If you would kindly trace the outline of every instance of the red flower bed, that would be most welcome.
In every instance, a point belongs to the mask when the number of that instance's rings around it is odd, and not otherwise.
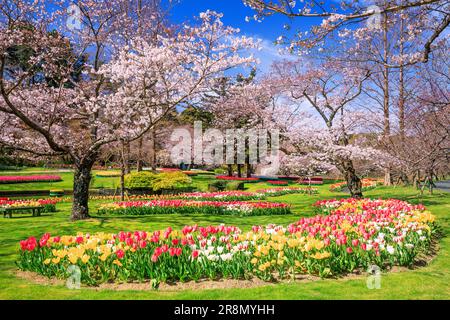
[[[39,207],[43,207],[43,211],[46,212],[53,212],[57,211],[55,206],[58,201],[59,200],[53,199],[33,199],[21,200],[15,199],[17,200],[12,200],[7,198],[3,198],[1,199],[0,200],[0,208],[16,208]]]
[[[232,214],[241,215],[271,215],[286,214],[290,213],[290,206],[284,203],[266,202],[222,201],[203,201],[181,200],[152,200],[150,201],[133,201],[110,203],[102,205],[99,209],[99,214],[104,214],[113,213],[129,215],[164,214],[193,214],[197,213],[215,215],[228,215]]]
[[[266,182],[269,184],[274,185],[278,185],[287,186],[289,183],[286,181],[274,180],[270,180]]]
[[[259,181],[259,178],[250,177],[248,178],[243,177],[225,176],[216,176],[216,179],[223,180],[228,180],[245,181]]]
[[[37,182],[51,182],[62,181],[62,177],[55,175],[33,175],[31,176],[0,176],[0,184],[16,183]]]
[[[294,181],[299,179],[301,177],[297,176],[278,176],[279,179],[283,180],[287,180]]]

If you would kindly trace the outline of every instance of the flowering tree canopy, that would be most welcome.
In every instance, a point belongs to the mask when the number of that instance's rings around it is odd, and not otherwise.
[[[251,18],[260,22],[263,17],[275,14],[282,14],[292,18],[322,18],[322,23],[314,25],[310,31],[299,31],[290,39],[282,35],[278,38],[278,42],[288,42],[291,51],[309,49],[316,46],[323,46],[326,39],[338,35],[354,35],[358,37],[371,37],[374,30],[380,27],[381,20],[394,15],[411,18],[408,22],[407,28],[411,36],[415,38],[419,35],[423,36],[424,41],[416,45],[416,61],[428,61],[429,55],[436,43],[437,39],[442,35],[450,23],[449,6],[448,1],[440,0],[379,1],[373,1],[369,4],[364,1],[341,1],[334,4],[317,3],[316,1],[267,0],[243,0],[244,4],[254,9],[256,14]],[[290,25],[286,25],[285,29],[290,29]]]
[[[88,217],[87,200],[90,171],[102,147],[116,141],[131,141],[138,138],[160,121],[169,111],[206,91],[215,77],[221,76],[226,70],[254,62],[252,57],[241,57],[241,50],[256,47],[251,38],[237,36],[238,30],[223,25],[220,14],[209,11],[201,14],[199,23],[192,26],[185,25],[179,31],[147,37],[138,35],[129,39],[129,27],[124,28],[122,33],[118,25],[124,12],[121,5],[123,1],[118,0],[107,6],[101,1],[81,1],[82,22],[87,22],[85,28],[70,37],[65,25],[56,24],[61,30],[52,32],[55,23],[64,16],[58,11],[48,14],[45,10],[45,4],[33,8],[33,2],[22,2],[2,17],[0,49],[0,116],[2,124],[1,144],[36,155],[69,155],[74,162],[76,169],[75,173],[73,219]],[[82,74],[74,78],[74,71],[82,70]],[[18,19],[11,18],[17,10],[20,14]],[[88,56],[83,60],[79,59],[84,55]]]

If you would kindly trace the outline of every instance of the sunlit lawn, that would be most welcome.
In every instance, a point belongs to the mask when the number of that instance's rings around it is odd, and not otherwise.
[[[47,215],[40,217],[21,216],[11,219],[0,219],[0,299],[7,299],[429,299],[450,299],[450,286],[449,264],[450,241],[448,237],[441,238],[439,253],[429,265],[412,270],[382,275],[382,288],[378,290],[369,290],[366,286],[366,277],[331,279],[308,282],[285,283],[252,288],[193,291],[164,292],[160,291],[118,291],[83,288],[79,290],[70,290],[63,286],[51,285],[39,285],[19,278],[14,275],[19,241],[31,235],[38,237],[47,231],[53,234],[75,234],[79,232],[116,232],[122,230],[148,230],[170,227],[178,228],[188,224],[206,225],[223,223],[236,225],[245,230],[256,224],[261,225],[272,223],[287,225],[302,216],[308,216],[314,214],[311,205],[319,199],[347,196],[341,193],[331,193],[328,189],[328,185],[319,186],[320,195],[289,195],[270,199],[270,201],[281,201],[291,203],[294,214],[285,216],[240,217],[193,215],[163,215],[123,217],[112,217],[96,216],[97,201],[91,201],[91,213],[94,217],[86,221],[69,222],[70,203],[58,203],[58,212],[53,215]],[[417,191],[412,188],[390,187],[380,187],[366,193],[367,197],[396,198],[426,205],[438,218],[439,223],[446,234],[449,230],[450,195],[438,192],[433,195],[426,195],[421,198],[417,197]],[[194,177],[195,182],[204,190],[211,177]],[[246,184],[252,190],[269,187],[266,183]],[[17,184],[13,187],[23,188],[23,184]]]

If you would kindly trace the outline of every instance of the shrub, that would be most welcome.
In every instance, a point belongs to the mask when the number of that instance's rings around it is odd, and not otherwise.
[[[222,168],[216,168],[218,169],[214,169],[214,173],[221,175],[222,174],[224,174],[228,171]]]
[[[192,180],[187,175],[180,171],[173,171],[171,172],[164,172],[159,174],[155,176],[152,182],[152,187],[155,192],[162,189],[172,189],[183,188],[191,184]]]
[[[228,191],[235,190],[244,190],[244,182],[236,181],[231,181],[233,182],[228,182],[226,185],[226,190],[230,190]]]
[[[225,190],[227,185],[227,181],[215,181],[208,184],[208,190],[214,192],[219,191],[223,191]]]
[[[151,189],[156,176],[158,176],[150,172],[146,171],[143,171],[139,172],[135,172],[125,175],[125,187],[129,189]]]

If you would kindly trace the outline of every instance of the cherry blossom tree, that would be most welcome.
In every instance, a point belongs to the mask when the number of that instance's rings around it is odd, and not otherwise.
[[[305,31],[296,31],[293,37],[288,38],[282,34],[278,40],[280,42],[287,42],[291,51],[301,51],[318,46],[323,46],[327,39],[332,38],[338,33],[353,34],[364,34],[369,36],[372,31],[380,25],[385,16],[396,14],[412,17],[411,22],[406,28],[412,33],[420,33],[425,41],[416,43],[414,60],[426,62],[431,52],[436,45],[436,41],[444,32],[450,23],[449,2],[444,0],[403,0],[393,1],[377,0],[369,3],[365,1],[340,1],[336,3],[329,4],[312,0],[299,1],[283,0],[243,0],[244,3],[255,10],[255,15],[247,20],[253,19],[260,21],[266,16],[281,14],[291,18],[294,26],[296,19],[322,19],[321,23],[313,26],[311,30]],[[290,30],[290,25],[285,25],[286,29]]]
[[[271,73],[271,77],[266,80],[269,86],[279,95],[290,101],[295,115],[289,115],[290,121],[286,121],[287,112],[283,112],[282,119],[277,121],[281,126],[283,134],[287,139],[283,152],[287,155],[284,160],[285,166],[295,173],[295,167],[304,166],[304,162],[311,164],[306,167],[315,167],[321,170],[326,170],[333,166],[338,169],[345,178],[352,197],[362,197],[361,180],[356,171],[354,161],[382,161],[383,155],[377,150],[357,143],[354,138],[358,128],[358,112],[349,112],[350,107],[361,94],[363,84],[369,76],[368,72],[342,64],[338,65],[334,62],[318,65],[301,60],[299,61],[285,61],[275,64]],[[318,116],[313,116],[307,110],[312,108]],[[297,110],[303,108],[303,113]],[[276,111],[274,115],[281,113]]]
[[[251,38],[237,36],[238,30],[223,25],[220,14],[208,11],[200,15],[199,23],[191,26],[186,25],[173,32],[153,35],[149,39],[138,32],[135,38],[130,38],[130,21],[138,22],[133,13],[123,26],[122,19],[128,13],[123,8],[132,10],[127,1],[116,0],[110,3],[102,1],[80,1],[82,29],[78,32],[67,31],[64,23],[56,24],[65,17],[65,11],[47,12],[45,2],[23,1],[9,3],[8,12],[0,18],[0,90],[1,144],[28,153],[41,156],[53,156],[68,155],[74,163],[74,198],[71,218],[74,220],[88,218],[88,195],[91,169],[102,149],[111,143],[135,141],[150,130],[172,110],[207,91],[212,81],[226,70],[254,62],[253,57],[241,57],[241,50],[255,47]],[[24,47],[31,53],[20,67],[13,67],[10,62],[11,48]],[[83,76],[78,82],[73,80],[74,63],[82,53],[89,55],[89,61],[83,65]],[[50,85],[45,79],[58,79]],[[61,31],[53,31],[56,25]],[[72,56],[73,60],[62,63]]]

